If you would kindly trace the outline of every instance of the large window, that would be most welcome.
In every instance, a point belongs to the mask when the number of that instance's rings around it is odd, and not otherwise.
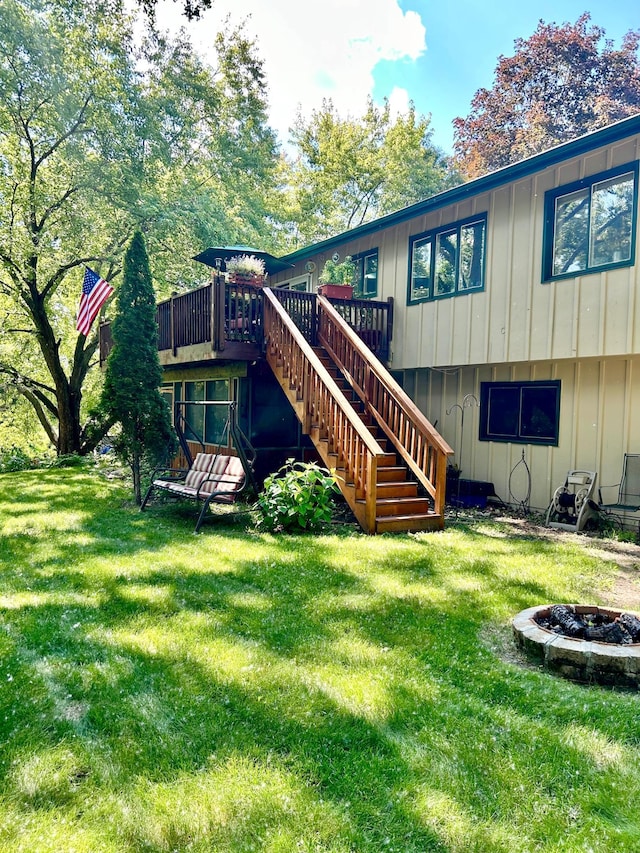
[[[559,429],[560,392],[560,380],[513,382],[481,382],[480,417],[479,439],[485,441],[496,441],[529,444],[542,444],[558,446]]]
[[[189,405],[184,407],[189,429],[185,431],[187,439],[193,440],[196,436],[205,443],[217,444],[226,443],[227,439],[226,430],[228,415],[228,408],[224,406],[207,406]],[[184,396],[185,402],[194,403],[204,401],[226,401],[230,399],[229,395],[230,391],[228,379],[190,381],[184,382]]]
[[[410,260],[408,304],[482,290],[484,287],[484,275],[486,244],[486,213],[476,217],[412,237],[410,241]]]
[[[378,250],[376,249],[351,256],[356,265],[356,272],[354,284],[354,297],[359,298],[375,298],[378,294]]]
[[[634,264],[637,197],[638,162],[636,162],[548,192],[545,197],[545,230],[543,268],[544,281]]]

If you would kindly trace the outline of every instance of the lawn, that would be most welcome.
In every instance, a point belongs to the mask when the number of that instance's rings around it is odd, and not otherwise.
[[[188,851],[371,852],[466,851],[633,853],[640,850],[640,703],[637,693],[576,685],[524,664],[513,650],[509,620],[523,607],[553,601],[592,600],[613,581],[615,566],[579,544],[509,535],[505,523],[487,521],[431,534],[366,537],[345,527],[323,536],[275,536],[254,531],[248,523],[207,525],[200,536],[193,535],[194,514],[165,505],[140,515],[124,488],[84,468],[2,475],[0,562],[0,849],[5,853],[127,853]]]

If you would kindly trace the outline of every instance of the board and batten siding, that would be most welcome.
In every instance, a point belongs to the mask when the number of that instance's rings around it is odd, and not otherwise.
[[[619,482],[624,452],[640,452],[640,356],[631,356],[468,367],[406,370],[401,374],[404,388],[455,451],[454,462],[460,466],[465,478],[493,482],[497,493],[508,504],[525,499],[527,483],[524,466],[517,466],[523,455],[531,473],[531,507],[545,509],[555,489],[564,482],[568,470],[576,468],[598,471],[597,485],[608,486]],[[451,408],[462,402],[466,395],[473,395],[479,401],[481,382],[547,380],[561,380],[559,446],[553,447],[479,440],[479,408],[471,404],[464,411],[464,436],[460,408]],[[605,502],[614,502],[618,489],[609,489],[602,495]]]
[[[634,137],[474,197],[466,203],[443,208],[395,227],[397,238],[380,234],[380,298],[396,297],[393,361],[394,371],[412,367],[506,363],[593,357],[640,352],[640,310],[638,265],[545,283],[541,283],[545,192],[640,158],[640,137]],[[409,265],[408,246],[410,236],[487,211],[485,290],[406,306],[407,281]],[[387,252],[395,242],[395,257],[387,263]]]
[[[547,191],[640,159],[640,136],[635,135],[485,192],[349,240],[349,233],[316,255],[309,253],[290,270],[269,277],[273,287],[305,274],[305,263],[310,260],[317,266],[309,278],[315,291],[324,262],[337,250],[341,258],[373,249],[378,249],[378,299],[394,298],[394,334],[391,365],[394,370],[434,366],[492,364],[620,355],[640,352],[640,306],[638,265],[543,283],[541,279],[544,224],[544,198]],[[488,218],[484,291],[407,305],[409,269],[409,241],[412,236],[486,212]]]

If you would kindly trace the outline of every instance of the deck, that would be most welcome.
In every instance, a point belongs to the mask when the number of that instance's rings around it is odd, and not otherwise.
[[[207,285],[172,297],[159,303],[157,307],[159,361],[163,367],[205,364],[214,361],[253,361],[264,356],[264,294],[262,288],[225,282],[221,277]],[[382,362],[388,362],[393,324],[393,300],[348,299],[332,300],[332,304],[351,328]],[[273,292],[312,347],[317,344],[318,316],[317,298],[315,294],[273,288]],[[109,322],[100,325],[100,365],[104,364],[113,344]]]

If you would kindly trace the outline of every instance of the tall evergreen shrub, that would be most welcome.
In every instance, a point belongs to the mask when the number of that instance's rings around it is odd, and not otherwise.
[[[120,432],[114,442],[115,450],[131,469],[136,503],[141,504],[141,467],[144,459],[154,465],[175,450],[175,440],[168,407],[160,392],[162,373],[158,355],[158,337],[155,296],[144,239],[140,232],[135,232],[125,256],[122,283],[117,297],[116,315],[112,323],[113,348],[107,362],[102,400],[103,406],[120,426]]]

